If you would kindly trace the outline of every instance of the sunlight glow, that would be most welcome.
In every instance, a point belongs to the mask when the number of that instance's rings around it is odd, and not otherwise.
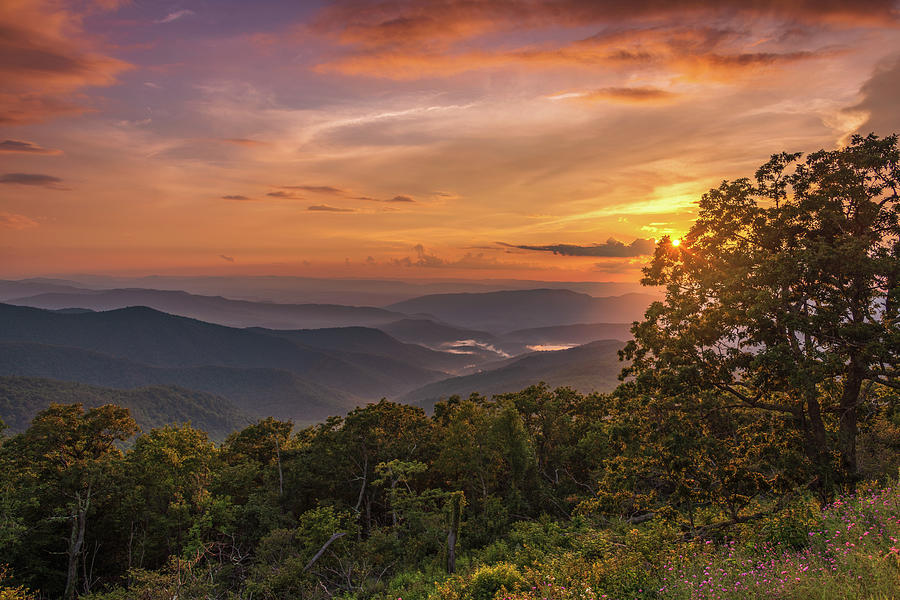
[[[680,239],[676,238],[671,240],[671,245],[675,247],[679,246],[681,242]]]

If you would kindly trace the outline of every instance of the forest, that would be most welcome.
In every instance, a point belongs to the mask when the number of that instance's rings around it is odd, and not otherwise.
[[[220,445],[189,423],[140,431],[128,409],[112,404],[54,404],[40,412],[23,432],[3,437],[0,452],[0,598],[181,599],[447,599],[472,600],[544,598],[895,598],[900,574],[900,404],[897,399],[900,346],[900,225],[897,212],[900,165],[897,137],[854,137],[846,147],[807,155],[777,153],[750,178],[724,182],[701,197],[696,223],[681,239],[660,239],[642,281],[667,292],[632,329],[633,339],[622,351],[621,385],[610,395],[536,386],[511,394],[445,398],[432,410],[383,400],[303,428],[269,417],[232,433]]]

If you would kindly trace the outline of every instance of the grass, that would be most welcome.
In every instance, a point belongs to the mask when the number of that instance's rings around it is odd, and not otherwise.
[[[688,543],[675,542],[677,532],[660,523],[616,531],[574,525],[565,533],[566,544],[559,545],[558,536],[539,553],[534,549],[541,545],[541,528],[524,525],[506,541],[506,550],[491,552],[492,566],[473,564],[467,573],[432,584],[427,593],[421,584],[408,596],[396,585],[390,600],[418,598],[472,600],[600,600],[604,599],[717,600],[843,600],[847,599],[900,600],[900,486],[882,488],[866,487],[853,496],[844,496],[822,510],[808,501],[780,514],[745,526],[721,541],[701,540]]]

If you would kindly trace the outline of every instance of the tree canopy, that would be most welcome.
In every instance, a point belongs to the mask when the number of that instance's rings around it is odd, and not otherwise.
[[[624,375],[635,377],[636,392],[650,397],[699,402],[704,391],[714,390],[732,401],[734,407],[782,413],[803,437],[804,451],[815,478],[811,483],[827,500],[836,485],[853,486],[858,474],[856,443],[860,408],[875,385],[898,388],[897,367],[900,333],[897,320],[900,295],[900,229],[897,212],[900,165],[896,136],[882,138],[856,136],[846,148],[812,153],[801,161],[801,154],[777,154],[757,171],[754,179],[727,180],[701,197],[697,222],[677,245],[663,238],[644,274],[645,285],[666,286],[666,299],[649,307],[646,320],[633,327],[634,338],[622,355],[633,362]]]

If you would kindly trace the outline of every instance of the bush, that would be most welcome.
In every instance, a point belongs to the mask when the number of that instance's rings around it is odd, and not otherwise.
[[[514,565],[507,563],[498,563],[493,565],[483,565],[477,568],[469,575],[464,577],[458,576],[453,577],[437,587],[435,594],[431,595],[431,600],[493,600],[499,591],[513,592],[520,591],[524,586],[524,579]]]

